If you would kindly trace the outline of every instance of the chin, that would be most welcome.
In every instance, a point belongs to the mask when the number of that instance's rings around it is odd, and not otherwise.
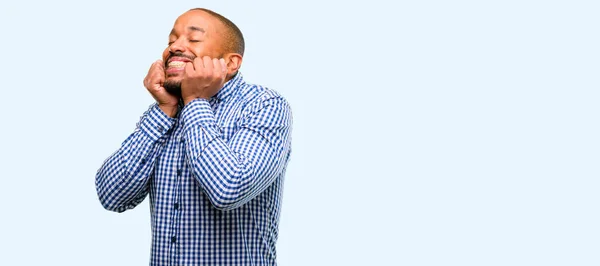
[[[180,96],[181,94],[181,79],[175,79],[169,78],[171,79],[166,79],[164,83],[163,82],[163,86],[167,92],[173,95]]]
[[[183,77],[183,71],[179,72],[165,73],[166,78],[167,80],[170,79],[177,79],[181,80]]]

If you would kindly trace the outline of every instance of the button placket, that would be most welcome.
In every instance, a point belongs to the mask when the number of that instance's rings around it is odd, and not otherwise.
[[[173,133],[174,138],[172,140],[176,150],[175,161],[173,165],[175,171],[174,184],[172,212],[172,216],[171,230],[172,234],[170,239],[171,249],[172,263],[177,263],[178,259],[177,255],[180,244],[177,240],[179,232],[181,213],[181,199],[182,195],[181,190],[182,185],[184,148],[182,142],[184,139],[180,132],[182,131],[181,124],[177,123],[176,127]]]
[[[177,190],[176,193],[176,197],[174,205],[174,210],[176,210],[176,212],[179,208],[179,199],[180,195],[179,194],[179,190]],[[176,178],[177,186],[178,188],[180,183],[182,172],[182,170],[180,169],[179,168],[176,172]],[[176,214],[177,216],[177,213]]]

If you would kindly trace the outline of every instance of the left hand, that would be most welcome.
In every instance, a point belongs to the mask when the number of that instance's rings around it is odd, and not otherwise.
[[[217,94],[217,93],[224,85],[227,73],[227,67],[224,59],[211,58],[207,56],[202,57],[196,57],[193,61],[186,64],[184,72],[184,76],[181,85],[181,96],[185,105],[195,99],[200,98],[208,99]]]

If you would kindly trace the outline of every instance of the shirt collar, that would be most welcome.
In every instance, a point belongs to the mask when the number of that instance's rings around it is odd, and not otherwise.
[[[241,72],[238,71],[234,77],[225,83],[223,87],[222,87],[214,97],[220,101],[223,101],[228,97],[244,82],[243,79]]]

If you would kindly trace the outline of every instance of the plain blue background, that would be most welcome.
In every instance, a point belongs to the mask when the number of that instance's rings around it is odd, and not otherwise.
[[[286,179],[277,258],[281,265],[600,265],[599,168],[599,99],[600,44],[598,32],[600,6],[597,1],[370,1],[300,1],[289,3],[270,1],[168,1],[157,2],[101,1],[3,1],[0,5],[1,58],[0,201],[2,212],[0,223],[0,265],[148,265],[150,246],[150,222],[148,201],[122,215],[105,211],[98,202],[94,185],[95,171],[133,130],[140,116],[153,101],[141,83],[151,63],[160,57],[175,19],[190,7],[207,7],[232,19],[245,33],[247,50],[242,69],[246,80],[276,89],[290,101],[294,113],[293,152]]]

